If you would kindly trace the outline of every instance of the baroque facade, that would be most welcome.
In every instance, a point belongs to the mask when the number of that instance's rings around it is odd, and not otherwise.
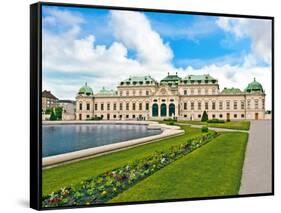
[[[167,77],[158,82],[150,76],[133,76],[121,82],[117,87],[117,91],[103,89],[96,93],[86,84],[80,88],[76,97],[76,120],[83,120],[99,118],[107,120],[160,120],[170,118],[176,118],[180,120],[200,120],[204,111],[206,111],[210,119],[214,118],[228,120],[238,120],[265,119],[265,94],[262,85],[254,79],[253,82],[249,83],[244,92],[237,88],[225,88],[220,92],[218,80],[208,74],[204,75],[189,75],[183,78],[177,75],[170,75],[169,72]]]

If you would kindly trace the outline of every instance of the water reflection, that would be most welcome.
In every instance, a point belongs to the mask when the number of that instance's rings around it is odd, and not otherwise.
[[[43,126],[42,137],[42,149],[43,157],[55,155],[89,148],[110,144],[133,139],[154,135],[160,134],[162,132],[159,130],[147,130],[147,127],[144,125],[124,125],[99,124],[95,125],[49,125]]]

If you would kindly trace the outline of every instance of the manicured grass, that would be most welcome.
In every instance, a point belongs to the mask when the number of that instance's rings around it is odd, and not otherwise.
[[[233,121],[222,123],[210,123],[198,121],[178,121],[178,123],[184,123],[198,125],[205,125],[209,127],[225,128],[230,129],[245,130],[249,130],[250,124],[250,122],[248,121]]]
[[[188,126],[181,126],[185,130],[185,134],[183,135],[143,145],[122,151],[117,152],[85,160],[48,169],[43,170],[43,176],[42,180],[43,184],[43,195],[47,195],[54,191],[56,191],[63,187],[65,187],[79,183],[81,181],[100,174],[112,169],[117,168],[134,161],[134,160],[141,159],[157,151],[165,150],[173,145],[180,144],[187,141],[187,139],[198,136],[202,134],[200,129],[192,128]]]
[[[171,164],[145,179],[126,191],[114,198],[109,202],[127,202],[153,200],[175,199],[186,198],[193,198],[214,196],[237,195],[239,190],[245,151],[248,135],[247,133],[235,132],[221,133],[221,135],[199,149],[189,154]]]

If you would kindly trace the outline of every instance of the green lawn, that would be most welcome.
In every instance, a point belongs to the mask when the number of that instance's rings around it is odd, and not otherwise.
[[[210,127],[225,128],[230,129],[245,130],[249,130],[250,124],[250,122],[248,121],[233,121],[222,123],[210,123],[198,121],[178,121],[178,123],[184,123],[198,125],[206,125]]]
[[[59,190],[60,188],[70,186],[90,177],[96,176],[109,170],[120,167],[124,165],[134,161],[134,160],[143,158],[151,154],[157,150],[159,151],[167,149],[171,146],[176,144],[180,144],[187,141],[187,139],[201,135],[201,129],[191,128],[188,126],[181,126],[185,130],[185,134],[183,135],[168,139],[143,145],[133,148],[101,156],[94,158],[72,163],[44,170],[43,171],[43,176],[42,180],[43,184],[43,195],[51,194],[51,192]]]
[[[154,200],[173,199],[216,196],[233,195],[237,195],[239,190],[245,151],[248,135],[247,133],[230,132],[228,133],[221,133],[221,135],[199,149],[185,156],[138,183],[134,186],[111,200],[110,202],[124,202],[137,201]]]

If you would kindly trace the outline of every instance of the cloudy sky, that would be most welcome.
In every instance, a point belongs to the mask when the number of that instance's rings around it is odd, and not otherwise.
[[[119,82],[133,75],[150,75],[159,81],[166,76],[168,72],[172,74],[178,73],[181,77],[191,74],[209,74],[218,79],[221,90],[225,87],[237,87],[243,90],[254,78],[262,84],[267,95],[266,102],[266,108],[271,110],[271,21],[260,19],[230,18],[223,17],[145,12],[133,12],[101,9],[66,7],[43,6],[43,89],[51,90],[54,95],[61,99],[74,99],[79,88],[86,82],[97,92],[104,86],[109,89],[115,89]]]

